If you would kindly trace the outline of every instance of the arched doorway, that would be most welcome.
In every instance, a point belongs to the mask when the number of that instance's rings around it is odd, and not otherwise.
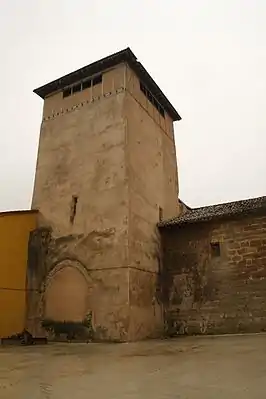
[[[85,274],[74,265],[69,264],[69,262],[65,262],[56,267],[48,277],[44,297],[44,318],[56,321],[64,321],[79,322],[83,321],[88,310],[88,302],[89,286]]]

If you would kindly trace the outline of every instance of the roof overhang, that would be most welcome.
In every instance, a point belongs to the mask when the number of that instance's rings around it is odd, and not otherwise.
[[[66,87],[91,76],[104,71],[121,63],[127,63],[132,69],[147,88],[160,103],[171,117],[175,121],[181,120],[181,117],[173,106],[163,93],[159,87],[143,66],[138,60],[129,47],[123,50],[95,62],[42,86],[33,91],[43,99],[47,96]]]

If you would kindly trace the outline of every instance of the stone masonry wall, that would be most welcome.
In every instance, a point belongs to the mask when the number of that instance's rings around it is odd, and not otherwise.
[[[164,270],[162,276],[165,307],[165,319],[167,334],[171,335],[186,334],[214,334],[252,332],[266,331],[266,215],[253,215],[234,219],[215,222],[196,223],[162,229]]]

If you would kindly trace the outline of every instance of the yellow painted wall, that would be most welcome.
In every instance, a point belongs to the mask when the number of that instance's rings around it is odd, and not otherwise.
[[[8,336],[22,331],[24,327],[26,307],[26,278],[27,264],[28,242],[30,232],[36,228],[37,211],[15,211],[11,212],[0,213],[0,338]]]

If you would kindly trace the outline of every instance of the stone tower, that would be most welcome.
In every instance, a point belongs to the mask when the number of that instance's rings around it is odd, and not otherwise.
[[[163,328],[163,312],[159,296],[160,240],[156,225],[161,218],[169,218],[178,215],[178,179],[174,138],[173,121],[180,120],[180,116],[129,48],[78,70],[39,88],[34,91],[45,100],[42,120],[32,208],[39,210],[39,226],[31,239],[29,251],[35,251],[35,256],[30,256],[31,271],[28,282],[36,292],[29,299],[28,322],[32,329],[39,325],[41,319],[81,321],[88,313],[92,314],[92,323],[95,335],[98,339],[124,341],[141,339],[159,335]]]

